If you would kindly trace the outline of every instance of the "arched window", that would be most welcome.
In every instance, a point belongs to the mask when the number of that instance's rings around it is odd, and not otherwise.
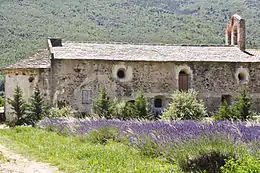
[[[163,107],[162,100],[161,98],[155,98],[154,101],[154,107],[157,108],[162,108]]]
[[[189,76],[186,72],[182,70],[182,71],[179,72],[179,90],[187,91],[189,88]]]

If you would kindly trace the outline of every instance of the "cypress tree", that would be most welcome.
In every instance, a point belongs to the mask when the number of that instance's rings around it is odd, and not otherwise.
[[[100,91],[99,97],[97,99],[94,103],[93,106],[94,112],[101,118],[112,119],[112,115],[111,104],[110,100],[105,91],[106,90],[102,88]]]
[[[16,118],[13,123],[15,124],[13,125],[22,125],[26,122],[24,122],[24,117],[27,110],[27,107],[28,105],[23,97],[23,92],[21,88],[17,85],[15,89],[14,90],[13,99],[8,98],[7,100],[10,105],[11,105],[11,109],[13,110],[15,115],[16,115]]]

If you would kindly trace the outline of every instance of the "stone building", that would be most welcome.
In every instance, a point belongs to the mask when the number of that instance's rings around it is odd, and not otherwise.
[[[246,33],[245,28],[245,21],[239,15],[234,15],[227,25],[226,34],[226,45],[175,45],[153,44],[128,44],[82,43],[68,42],[62,43],[60,39],[48,39],[48,49],[39,51],[29,58],[10,66],[1,69],[5,75],[5,91],[6,97],[11,97],[13,93],[13,89],[18,85],[23,89],[27,98],[31,95],[36,84],[38,84],[44,94],[54,106],[66,103],[70,104],[74,109],[84,112],[91,112],[93,100],[97,97],[101,88],[105,88],[108,94],[111,98],[115,97],[125,101],[130,101],[134,99],[138,89],[142,89],[149,102],[152,110],[158,112],[167,107],[172,93],[176,90],[180,89],[185,90],[192,88],[198,91],[200,98],[204,100],[207,108],[209,112],[214,111],[218,108],[223,100],[231,102],[234,94],[240,86],[246,85],[249,89],[252,98],[254,102],[253,106],[255,110],[260,111],[260,50],[245,50]],[[10,112],[10,105],[7,104],[5,109],[7,119],[11,119]]]

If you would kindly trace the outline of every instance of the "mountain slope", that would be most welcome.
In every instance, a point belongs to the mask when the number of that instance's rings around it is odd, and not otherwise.
[[[224,43],[224,30],[228,19],[236,12],[240,13],[246,20],[248,46],[258,47],[260,42],[260,2],[256,0],[233,0],[232,3],[225,0],[125,0],[93,0],[89,1],[79,0],[9,0],[0,0],[0,45],[1,51],[0,66],[12,63],[23,57],[29,53],[45,47],[45,37],[60,37],[66,40],[89,41],[114,41],[140,43],[146,42],[153,43],[172,43],[177,44],[181,43],[194,44],[219,44]]]

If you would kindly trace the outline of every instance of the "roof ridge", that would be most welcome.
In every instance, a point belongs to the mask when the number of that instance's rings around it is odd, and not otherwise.
[[[132,45],[146,45],[157,46],[155,45],[162,46],[186,46],[203,47],[237,47],[233,45],[217,44],[179,44],[163,43],[140,43],[124,42],[114,42],[98,41],[80,41],[82,42],[76,41],[67,41],[65,42],[64,43],[64,44],[69,43],[82,44],[86,43],[87,44],[105,44],[122,45],[127,45],[125,44]]]

